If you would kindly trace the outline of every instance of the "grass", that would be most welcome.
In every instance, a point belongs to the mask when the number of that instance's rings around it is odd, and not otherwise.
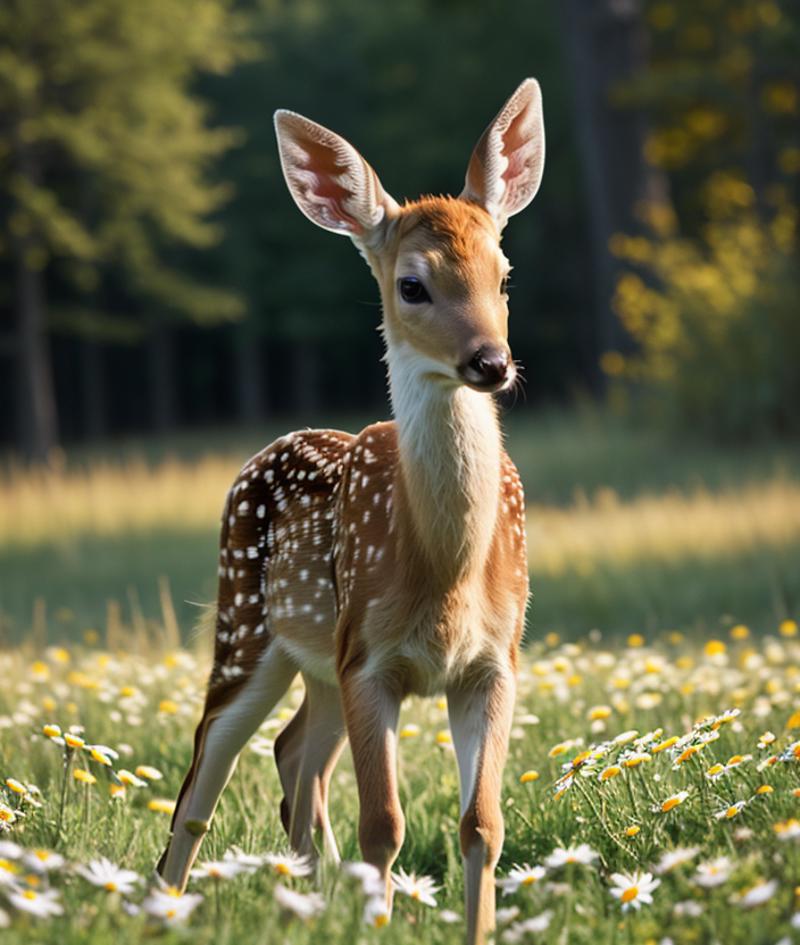
[[[511,416],[507,443],[525,481],[533,598],[503,798],[507,828],[499,876],[505,879],[515,863],[543,864],[556,847],[587,843],[596,854],[589,866],[548,867],[545,877],[499,901],[520,911],[502,926],[500,941],[612,945],[664,940],[759,945],[790,935],[800,874],[798,807],[800,638],[793,620],[800,610],[800,447],[781,443],[734,449],[627,428],[604,414]],[[412,700],[404,709],[400,781],[408,828],[398,866],[432,877],[440,887],[435,908],[399,896],[391,925],[378,931],[364,925],[362,894],[328,863],[311,879],[278,878],[268,866],[229,881],[195,880],[190,890],[203,896],[184,929],[136,913],[167,835],[167,811],[190,759],[192,729],[199,715],[212,640],[194,626],[197,606],[213,598],[218,516],[227,488],[244,459],[282,431],[182,435],[171,440],[116,443],[99,450],[70,452],[59,471],[42,473],[6,465],[0,473],[0,629],[15,646],[0,651],[0,826],[5,822],[0,849],[0,926],[9,945],[161,942],[232,943],[363,943],[447,945],[462,941],[457,779],[444,702]],[[259,854],[285,849],[278,813],[279,785],[270,755],[273,737],[303,696],[297,684],[249,743],[201,854],[216,859],[234,846]],[[344,858],[358,859],[355,777],[346,754],[332,787],[332,818]],[[624,913],[611,892],[614,872],[656,871],[664,855],[687,850],[685,862],[659,873],[652,903]],[[91,886],[75,869],[102,855],[141,876],[127,896]],[[42,732],[54,721],[120,753],[108,768],[79,748],[68,755]],[[291,916],[274,899],[278,882],[303,893],[321,889],[327,908],[313,921]],[[110,797],[111,772],[143,764],[158,768],[164,778]],[[50,890],[65,913],[35,920],[15,906]],[[54,849],[66,862],[48,876],[28,851]],[[721,857],[718,887],[698,884],[697,865]],[[733,707],[742,711],[718,726],[693,724]],[[513,924],[543,916],[538,934]],[[685,791],[685,800],[664,812],[664,800]],[[98,779],[89,785],[74,779],[75,768]],[[683,741],[656,751],[672,735]]]
[[[786,622],[778,632],[754,641],[741,627],[729,638],[693,644],[677,634],[610,644],[597,637],[567,645],[552,637],[532,644],[521,665],[518,702],[503,795],[507,831],[498,877],[506,878],[515,863],[544,864],[555,848],[587,843],[596,854],[591,864],[549,868],[542,879],[498,900],[519,913],[504,925],[500,941],[624,943],[669,939],[678,942],[724,941],[728,945],[772,945],[790,930],[800,872],[797,728],[796,698],[800,646],[796,625]],[[6,829],[1,838],[20,848],[0,847],[0,906],[11,922],[2,939],[10,945],[58,941],[62,945],[186,941],[187,931],[123,908],[125,902],[141,905],[169,826],[163,799],[173,798],[190,757],[192,727],[199,713],[207,662],[204,650],[164,648],[164,637],[121,627],[119,640],[138,638],[137,652],[104,645],[38,648],[31,644],[0,655],[0,774],[23,784],[29,796],[0,787]],[[435,909],[398,895],[392,923],[378,931],[362,924],[363,895],[325,862],[314,879],[277,876],[269,867],[225,881],[194,879],[189,890],[203,897],[187,924],[195,943],[362,943],[447,945],[462,941],[457,782],[444,701],[414,699],[403,708],[400,783],[408,830],[398,866],[431,876],[440,888]],[[270,752],[273,737],[303,696],[298,684],[270,714],[240,763],[201,852],[204,859],[218,859],[234,845],[257,855],[285,849],[277,811],[280,789]],[[345,859],[358,859],[354,774],[347,754],[333,777],[331,818]],[[91,886],[75,869],[102,855],[142,877],[128,896]],[[613,873],[653,872],[660,881],[651,903],[625,913],[611,893]],[[79,726],[85,739],[120,751],[112,768],[99,764],[82,748],[68,754],[43,734],[43,725]],[[327,909],[315,920],[303,921],[280,909],[274,897],[278,882],[301,892],[322,889]],[[52,889],[65,914],[38,920],[13,907],[8,896],[22,889],[35,898]],[[109,794],[114,771],[145,764],[164,774],[113,799]],[[33,871],[23,852],[42,848],[58,852],[67,862],[47,875]],[[716,887],[698,884],[697,865],[719,858]],[[513,923],[544,915],[545,932],[517,937]],[[89,771],[98,781],[90,786],[74,779],[75,769]],[[665,870],[662,857],[682,851],[686,859]],[[743,897],[754,888],[768,897],[758,906]],[[685,799],[668,811],[664,801],[685,791]],[[63,819],[59,813],[62,784],[66,789]],[[709,716],[724,717],[695,727],[693,723]]]
[[[628,428],[607,415],[587,411],[571,414],[509,415],[508,448],[521,470],[528,498],[530,563],[534,596],[528,630],[533,636],[551,629],[573,636],[593,626],[617,633],[677,626],[703,633],[741,621],[766,627],[797,612],[800,600],[800,447],[783,443],[731,448],[690,440],[674,441],[653,431]],[[87,628],[103,626],[118,602],[128,619],[160,619],[159,578],[169,578],[181,626],[188,631],[196,616],[195,604],[213,599],[218,518],[226,491],[244,459],[296,421],[262,431],[183,435],[167,441],[125,441],[99,451],[73,451],[57,472],[33,472],[7,464],[0,478],[0,619],[10,640],[24,637],[36,606],[54,638],[74,638]],[[343,418],[339,425],[358,430],[364,419]]]

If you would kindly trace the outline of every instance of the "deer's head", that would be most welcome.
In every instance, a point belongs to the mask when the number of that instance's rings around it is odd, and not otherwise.
[[[508,344],[506,284],[510,267],[500,247],[501,233],[509,217],[527,207],[539,188],[544,162],[544,138],[540,87],[534,78],[522,82],[480,138],[469,161],[464,189],[458,197],[425,197],[401,206],[384,190],[376,173],[352,145],[333,132],[291,111],[277,111],[275,121],[282,166],[289,189],[300,210],[319,227],[351,237],[367,260],[379,284],[383,303],[383,324],[389,357],[400,356],[414,360],[415,374],[448,386],[466,386],[490,393],[511,385],[516,373]]]

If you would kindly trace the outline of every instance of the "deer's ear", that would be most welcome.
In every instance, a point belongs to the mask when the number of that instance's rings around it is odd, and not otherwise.
[[[351,144],[330,130],[294,112],[279,109],[275,114],[275,125],[282,168],[288,188],[299,209],[313,222],[325,229],[361,240],[366,239],[397,206],[394,200],[384,192],[376,173]]]
[[[545,149],[541,94],[539,83],[530,77],[520,85],[482,135],[472,154],[467,170],[465,187],[461,197],[484,207],[493,217],[501,229],[511,215],[518,213],[531,202],[539,187],[543,170]]]

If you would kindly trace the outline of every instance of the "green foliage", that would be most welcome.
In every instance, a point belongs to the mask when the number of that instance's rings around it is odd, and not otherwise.
[[[632,269],[620,278],[615,294],[615,308],[637,347],[633,353],[605,352],[603,369],[643,395],[650,419],[737,439],[773,433],[796,434],[800,428],[800,387],[791,366],[800,355],[800,328],[795,314],[800,283],[797,274],[797,177],[800,165],[795,139],[796,117],[800,101],[793,62],[800,23],[790,3],[710,0],[703,4],[654,0],[646,6],[653,47],[650,68],[616,91],[618,104],[646,106],[653,125],[645,146],[645,158],[668,174],[670,195],[639,209],[647,238],[615,235],[610,249],[629,263]]]
[[[27,265],[65,282],[58,299],[66,305],[96,306],[96,298],[114,287],[129,299],[121,308],[155,305],[205,320],[236,315],[242,308],[233,293],[201,291],[174,255],[174,245],[203,250],[220,239],[220,228],[210,220],[228,198],[230,189],[214,181],[212,165],[238,139],[232,130],[212,126],[207,108],[191,87],[198,72],[227,73],[247,49],[241,38],[243,20],[228,0],[145,0],[132,4],[117,0],[88,0],[79,4],[56,0],[10,1],[0,8],[0,106],[6,118],[0,131],[0,178],[11,244],[0,247],[6,254],[22,241]]]
[[[772,194],[781,202],[767,222],[758,217],[753,189],[736,177],[717,173],[706,188],[708,222],[699,241],[664,234],[653,239],[617,237],[613,242],[614,251],[637,269],[620,278],[614,298],[618,314],[639,348],[631,356],[605,355],[606,371],[644,385],[650,416],[719,436],[741,437],[800,432],[800,379],[791,367],[800,357],[800,322],[795,315],[800,286],[797,270],[796,210],[785,201],[785,190],[776,188]]]

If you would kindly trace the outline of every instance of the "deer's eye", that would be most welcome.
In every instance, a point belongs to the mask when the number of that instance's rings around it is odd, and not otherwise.
[[[403,277],[398,280],[398,289],[401,297],[407,304],[420,304],[431,301],[430,297],[422,282],[416,277]]]

